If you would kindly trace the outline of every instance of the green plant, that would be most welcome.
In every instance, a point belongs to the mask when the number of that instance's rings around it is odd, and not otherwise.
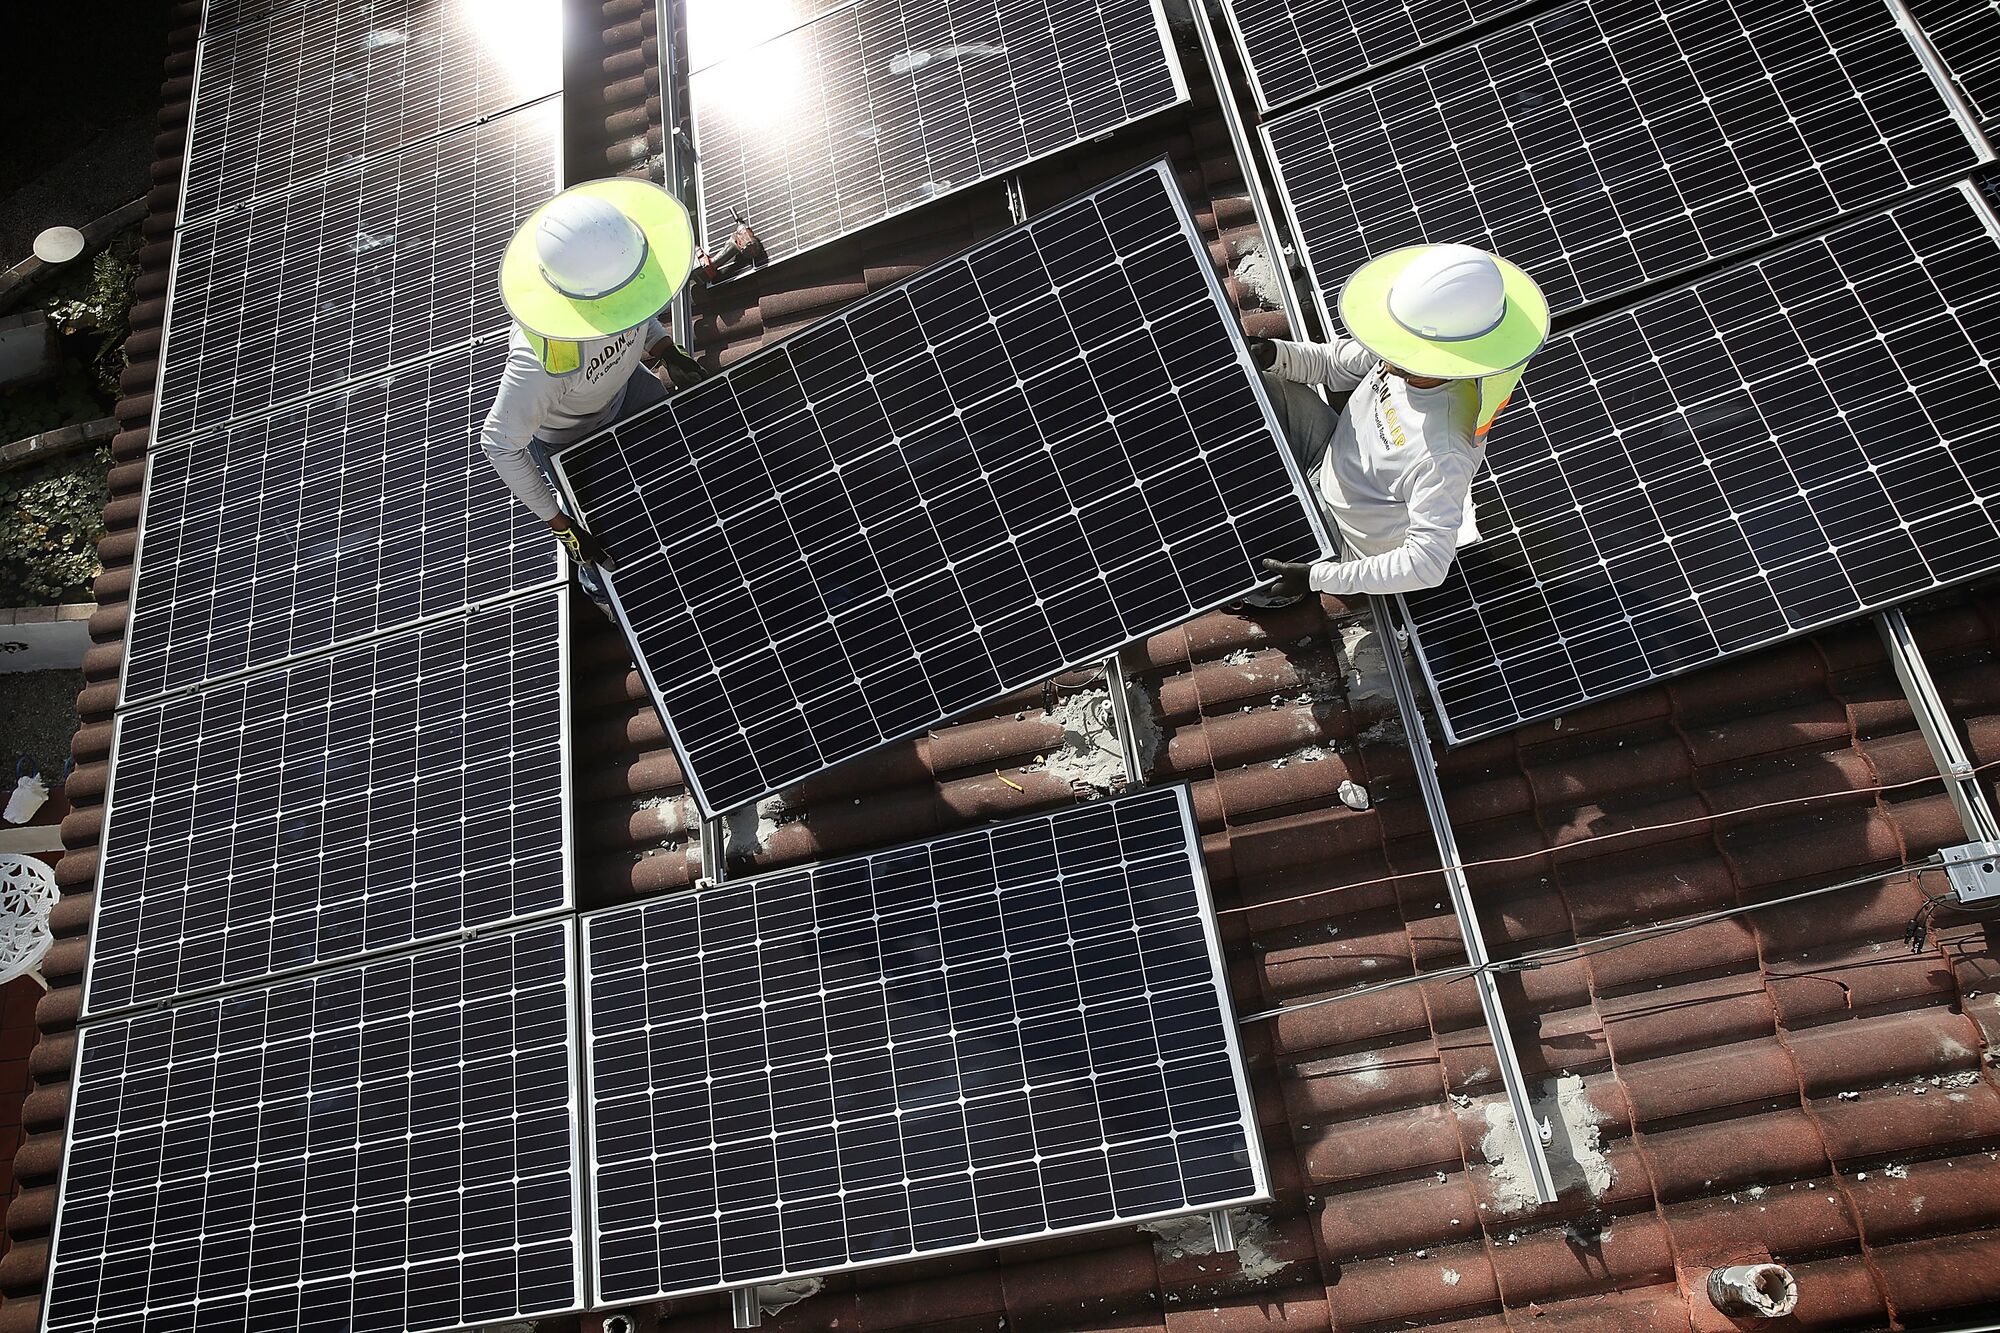
[[[106,392],[116,393],[118,379],[125,367],[123,345],[129,330],[129,315],[138,268],[127,246],[115,245],[96,256],[87,288],[72,298],[53,303],[47,312],[50,319],[64,334],[98,334],[96,348],[90,363],[98,384]]]
[[[103,448],[0,475],[0,606],[45,605],[90,598],[88,583],[101,571],[95,544],[103,532],[102,513],[108,494],[109,448]]]

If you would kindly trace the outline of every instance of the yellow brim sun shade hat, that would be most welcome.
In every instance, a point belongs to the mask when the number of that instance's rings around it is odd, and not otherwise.
[[[685,207],[668,191],[644,178],[618,177],[584,183],[567,189],[532,212],[510,240],[501,262],[500,281],[505,306],[525,331],[542,339],[574,342],[609,337],[640,326],[666,306],[688,278],[694,259],[694,233]],[[566,291],[551,278],[541,241],[544,223],[552,212],[604,215],[608,203],[644,238],[622,272],[597,285]]]
[[[1496,375],[1523,366],[1547,337],[1550,320],[1546,298],[1532,278],[1515,264],[1472,247],[1453,245],[1417,245],[1386,252],[1357,268],[1338,295],[1338,313],[1349,334],[1386,362],[1410,374],[1426,378],[1467,379]]]

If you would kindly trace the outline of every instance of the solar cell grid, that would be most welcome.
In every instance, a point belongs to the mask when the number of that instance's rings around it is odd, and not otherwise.
[[[1250,72],[1259,107],[1267,111],[1337,85],[1391,59],[1453,37],[1470,24],[1518,7],[1525,0],[1416,0],[1387,4],[1374,0],[1227,0],[1225,5]]]
[[[1171,787],[943,838],[931,843],[744,881],[586,919],[587,1015],[598,1299],[614,1303],[824,1271],[1250,1201],[1265,1193],[1252,1112],[1234,1042],[1194,832],[1183,789]]]
[[[261,1328],[350,1333],[451,1329],[579,1308],[582,1300],[570,926],[555,923],[83,1027],[44,1324],[49,1332],[194,1333]]]
[[[728,809],[1230,600],[1261,581],[1261,557],[1309,559],[1329,545],[1281,443],[1206,257],[1169,176],[1153,167],[1064,206],[861,303],[598,437],[559,452],[556,467],[584,518],[619,563],[606,582],[704,809]]]
[[[689,80],[705,234],[713,246],[731,234],[739,211],[752,222],[770,260],[778,260],[1176,104],[1186,96],[1157,0],[1106,0],[1095,6],[1048,6],[1016,0],[856,0],[775,39],[696,72]]]
[[[1448,241],[1481,245],[1504,254],[1534,275],[1559,313],[1816,225],[1920,185],[1964,174],[1980,157],[1886,5],[1831,0],[1595,0],[1574,4],[1279,118],[1262,129],[1315,284],[1329,298],[1367,257],[1401,245]]]
[[[2000,232],[1967,195],[1953,194],[1876,215],[1556,339],[1542,352],[1474,490],[1484,541],[1464,551],[1442,587],[1406,598],[1422,657],[1453,739],[1471,739],[2000,567],[2000,294],[1990,278],[2000,260]]]
[[[1908,7],[1971,106],[1974,114],[1991,131],[2000,128],[2000,0],[1908,0]]]
[[[568,903],[561,592],[549,592],[120,714],[85,1005],[88,1016],[230,984],[562,908]]]
[[[495,6],[488,0],[333,0],[209,34],[201,45],[180,213],[182,224],[310,180],[365,154],[386,151],[556,91],[561,86],[559,9],[554,2]]]
[[[475,436],[494,395],[507,347],[499,338],[152,454],[132,615],[127,634],[124,699],[133,702],[557,579],[556,548],[533,515],[515,503],[479,449]]]
[[[505,325],[507,316],[492,274],[519,218],[557,190],[560,103],[552,100],[386,156],[368,158],[333,176],[179,231],[155,425],[155,441],[166,444],[458,344]]]

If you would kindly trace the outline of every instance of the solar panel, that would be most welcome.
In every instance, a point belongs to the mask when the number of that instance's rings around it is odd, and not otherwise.
[[[688,68],[697,71],[762,43],[804,23],[823,12],[848,5],[853,0],[691,0],[679,8],[685,26]]]
[[[488,0],[342,0],[283,12],[265,21],[211,33],[200,46],[180,215],[183,224],[267,194],[285,191],[363,155],[395,148],[560,90],[560,12],[553,0],[495,6]]]
[[[556,547],[535,517],[514,502],[477,445],[476,433],[493,399],[506,353],[505,340],[496,339],[193,440],[152,454],[131,623],[127,633],[124,699],[134,702],[558,579]]]
[[[1309,559],[1328,548],[1176,187],[1161,165],[1128,176],[871,297],[597,437],[560,451],[555,466],[576,507],[619,564],[606,582],[703,808],[727,810],[1237,597],[1260,581],[1262,557]]]
[[[861,0],[691,75],[689,82],[704,233],[712,246],[731,234],[738,211],[750,220],[771,261],[783,258],[1177,104],[1187,96],[1158,0],[1104,0],[1093,6],[1051,6],[1023,0]]]
[[[559,101],[552,100],[387,156],[368,158],[339,173],[178,232],[154,438],[164,444],[431,353],[506,325],[496,277],[500,254],[520,218],[558,189]]]
[[[120,714],[101,863],[85,1011],[93,1015],[499,923],[568,905],[562,592],[549,592]]]
[[[931,843],[727,884],[585,919],[596,1299],[615,1303],[793,1277],[1254,1201],[1266,1193],[1252,1107],[1237,1051],[1194,828],[1183,788],[1166,788],[942,838]]]
[[[1979,120],[1990,130],[2000,129],[2000,0],[1907,0],[1910,11]]]
[[[1543,350],[1474,490],[1484,541],[1462,552],[1444,586],[1405,599],[1421,655],[1454,740],[1489,734],[2000,567],[2000,294],[1991,277],[2000,261],[2000,231],[1967,194],[1930,199],[1874,216],[1554,340]]]
[[[45,1312],[47,1333],[115,1329],[125,1333],[258,1328],[347,1333],[450,1329],[581,1307],[581,1280],[571,928],[553,923],[82,1027]]]
[[[1812,226],[1919,185],[1962,174],[1979,160],[1959,122],[1886,5],[1794,0],[1597,0],[1575,4],[1272,121],[1263,131],[1315,285],[1329,298],[1367,257],[1401,245],[1445,241],[1483,245],[1519,263],[1537,278],[1556,312],[1568,310]]]
[[[1525,0],[1409,0],[1388,5],[1375,0],[1224,0],[1261,110],[1267,111],[1337,85],[1391,59],[1453,37],[1470,24],[1519,7]]]

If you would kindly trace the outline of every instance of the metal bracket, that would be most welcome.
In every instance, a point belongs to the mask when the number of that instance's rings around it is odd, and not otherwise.
[[[1126,773],[1126,788],[1135,790],[1145,784],[1145,774],[1130,709],[1127,682],[1122,665],[1121,654],[1115,652],[1105,660],[1106,681],[1113,723],[1117,732]]]
[[[1228,1211],[1219,1209],[1208,1214],[1212,1234],[1214,1251],[1218,1254],[1234,1252],[1237,1248],[1237,1242],[1233,1219]]]
[[[758,1286],[732,1288],[729,1293],[733,1329],[761,1327],[763,1314]]]
[[[1877,628],[1904,693],[1968,838],[1977,845],[2000,841],[2000,820],[1976,778],[1976,769],[1901,608],[1889,608],[1876,617]]]
[[[703,815],[699,817],[699,847],[701,864],[700,879],[719,885],[726,878],[727,868],[726,836],[723,820],[719,817]]]
[[[1941,850],[1940,854],[1944,862],[1950,884],[1961,905],[1989,905],[2000,901],[2000,841],[1970,842]]]

